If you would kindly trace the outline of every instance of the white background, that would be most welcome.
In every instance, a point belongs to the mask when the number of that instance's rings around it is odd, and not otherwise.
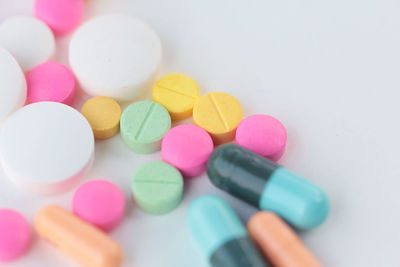
[[[323,187],[331,198],[332,210],[327,222],[316,229],[301,234],[304,241],[326,266],[399,266],[400,220],[400,105],[400,2],[396,0],[291,0],[283,1],[261,0],[203,0],[199,1],[181,0],[87,0],[87,18],[102,13],[122,12],[136,16],[148,22],[160,35],[164,49],[164,58],[160,75],[171,72],[183,72],[193,77],[200,84],[202,92],[223,91],[233,94],[241,101],[246,114],[263,113],[273,115],[283,122],[288,132],[287,152],[281,161],[283,165]],[[170,214],[162,216],[147,215],[136,207],[130,195],[130,178],[135,169],[145,162],[160,159],[160,152],[153,155],[140,155],[128,150],[117,134],[114,138],[96,143],[96,161],[88,179],[101,178],[113,181],[123,189],[128,202],[125,221],[110,234],[123,245],[126,255],[125,266],[149,267],[169,266],[174,267],[188,267],[207,266],[202,255],[193,241],[185,223],[186,210],[190,202],[196,197],[206,193],[220,194],[231,203],[244,221],[256,210],[214,189],[205,175],[185,181],[184,199],[180,206]],[[22,212],[32,221],[35,212],[46,203],[57,203],[69,209],[72,192],[59,196],[45,197],[27,195],[16,188],[0,173],[0,206],[15,208]],[[77,266],[45,242],[35,237],[27,256],[7,266]],[[32,0],[0,0],[0,20],[18,14],[32,14]],[[67,63],[67,47],[69,36],[59,38],[56,60]],[[84,97],[74,105],[80,109]]]

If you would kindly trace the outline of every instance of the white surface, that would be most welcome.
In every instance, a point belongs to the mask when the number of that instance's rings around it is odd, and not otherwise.
[[[13,112],[17,109],[23,106],[26,100],[27,94],[27,87],[25,77],[20,67],[13,56],[7,51],[0,47],[0,126],[7,117]]]
[[[64,192],[77,185],[80,181],[89,171],[93,161],[94,151],[94,138],[92,130],[86,119],[76,110],[66,105],[54,102],[39,102],[22,107],[5,121],[0,133],[0,161],[4,171],[10,179],[23,189],[34,193],[49,194]]]
[[[43,22],[32,17],[19,16],[5,21],[0,24],[0,45],[10,52],[16,59],[24,71],[28,71],[40,64],[48,60],[54,55],[55,43],[53,34],[48,26]]]
[[[283,122],[288,132],[287,151],[280,163],[326,189],[332,203],[332,211],[327,221],[317,229],[302,233],[302,238],[319,259],[329,267],[390,267],[399,265],[398,246],[400,239],[400,212],[398,208],[400,201],[400,125],[399,120],[400,74],[400,0],[338,0],[334,1],[304,0],[273,1],[205,0],[199,1],[177,0],[88,0],[87,5],[88,16],[119,11],[135,15],[149,23],[160,34],[165,54],[160,75],[171,72],[183,72],[194,78],[199,84],[202,92],[225,91],[232,94],[240,100],[247,115],[258,113],[270,114]],[[169,215],[153,216],[142,213],[132,202],[129,186],[132,173],[144,162],[160,159],[160,153],[149,155],[138,155],[126,148],[118,135],[110,139],[96,143],[96,160],[89,179],[105,178],[114,182],[122,188],[128,200],[125,221],[110,234],[123,245],[126,255],[125,266],[146,267],[170,266],[175,267],[197,267],[206,266],[189,233],[185,223],[186,208],[194,198],[207,192],[220,194],[231,203],[244,219],[254,212],[252,208],[223,194],[212,186],[205,175],[186,181],[183,203]],[[18,209],[31,220],[38,209],[45,203],[56,203],[69,208],[73,192],[53,197],[35,197],[22,193],[5,179],[0,179],[0,205]],[[8,266],[28,267],[76,266],[44,241],[36,239],[26,257]],[[30,0],[1,0],[0,5],[0,20],[13,14],[30,13]],[[57,41],[61,46],[57,58],[66,64],[67,36]],[[83,100],[76,103],[77,108],[83,104]]]
[[[111,97],[117,100],[124,101],[131,100],[142,94],[144,90],[152,84],[161,61],[162,52],[159,38],[155,32],[147,25],[136,18],[119,14],[113,14],[94,18],[77,29],[72,38],[70,43],[69,54],[70,63],[73,70],[83,89],[90,94]]]

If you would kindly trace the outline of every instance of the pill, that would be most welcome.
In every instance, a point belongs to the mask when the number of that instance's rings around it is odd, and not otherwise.
[[[31,237],[31,233],[29,223],[22,214],[13,210],[12,209],[0,209],[0,262],[4,262],[9,261],[16,259],[20,257],[26,252],[29,247]]]
[[[239,125],[236,131],[236,135],[235,140],[237,144],[255,153],[274,161],[280,160],[285,150],[287,136],[285,128],[280,121],[273,117],[267,115],[259,114],[257,115],[253,115],[243,120]]]
[[[211,156],[209,161],[207,170],[209,178],[214,185],[236,197],[264,210],[275,212],[291,224],[300,229],[309,229],[317,226],[325,220],[329,212],[329,201],[324,191],[317,186],[271,161],[243,148],[233,144],[228,144],[216,149]]]
[[[200,97],[200,92],[198,84],[191,78],[183,74],[179,73],[174,73],[163,76],[155,85],[153,91],[153,100],[158,103],[164,106],[169,112],[171,116],[172,120],[176,121],[186,119],[192,115],[193,108],[195,101]]]
[[[74,214],[86,221],[96,226],[105,231],[110,231],[120,224],[124,216],[125,204],[125,199],[123,193],[117,186],[110,182],[103,180],[94,180],[85,183],[76,190],[73,197],[72,205]]]
[[[21,108],[5,121],[0,132],[0,161],[7,177],[20,187],[31,192],[42,194],[51,194],[64,192],[72,188],[84,177],[91,167],[94,156],[94,140],[93,133],[87,120],[77,111],[71,107],[60,103],[52,102],[38,102]]]
[[[205,171],[208,158],[209,158],[214,148],[212,139],[208,133],[201,128],[194,125],[185,124],[177,126],[168,131],[164,137],[162,143],[162,159],[178,169],[182,172],[183,176],[190,177],[199,175]]]
[[[69,59],[71,67],[77,78],[81,86],[88,94],[96,96],[100,95],[110,97],[119,101],[129,101],[139,96],[147,89],[151,88],[161,61],[162,54],[161,43],[158,36],[150,27],[140,20],[133,17],[117,14],[104,15],[90,20],[79,27],[72,36],[69,49]]]
[[[270,266],[263,258],[252,242],[240,220],[237,216],[234,211],[228,203],[219,197],[212,195],[207,195],[198,198],[192,202],[189,208],[187,217],[188,225],[196,242],[207,258],[213,267],[253,267]]]
[[[116,101],[111,98],[102,96],[98,96],[89,99],[83,106],[81,112],[86,118],[90,124],[92,128],[94,135],[97,139],[105,139],[109,138],[113,136],[119,131],[120,125],[120,119],[122,111],[120,105]]]
[[[150,162],[141,166],[140,168],[136,170],[133,176],[131,186],[133,196],[137,204],[143,211],[154,214],[164,214],[169,212],[176,208],[181,201],[183,188],[183,179],[181,173],[174,167],[164,162],[158,161]]]
[[[20,67],[17,62],[11,54],[7,51],[0,47],[0,111],[0,126],[2,125],[3,121],[7,118],[16,110],[23,106],[26,100],[27,88],[25,78],[23,73]]]
[[[122,114],[120,127],[122,139],[127,146],[134,151],[140,153],[151,153],[160,149],[161,145],[161,140],[165,134],[171,127],[171,119],[169,113],[163,106],[151,101],[139,101],[132,104],[125,109]]]
[[[44,23],[36,18],[25,16],[18,16],[6,20],[0,24],[0,45],[11,53],[25,72],[30,70],[36,66],[49,60],[53,56],[55,48],[55,42],[53,34],[48,26]]]
[[[82,265],[89,267],[116,267],[121,265],[123,258],[123,254],[122,249],[119,244],[112,239],[102,231],[94,226],[82,220],[73,214],[58,206],[52,205],[44,206],[37,214],[34,223],[35,229],[39,236],[48,241],[67,255]]]
[[[257,213],[250,218],[247,226],[250,236],[273,265],[277,267],[320,267],[322,266],[303,243],[294,231],[277,215],[271,212],[262,211]]]
[[[239,101],[229,94],[221,92],[216,92],[207,94],[199,98],[199,100],[194,104],[193,115],[194,123],[207,131],[211,136],[215,144],[217,145],[229,142],[233,140],[235,136],[235,132],[237,127],[243,118],[243,110]]]
[[[55,34],[63,34],[71,31],[79,25],[82,20],[84,12],[84,0],[35,0],[34,9],[35,17],[43,21],[52,29]]]
[[[55,62],[46,62],[35,67],[27,73],[26,78],[28,91],[27,95],[28,103],[33,103],[43,101],[52,101],[70,105],[73,103],[75,96],[75,79],[73,74],[65,65]]]

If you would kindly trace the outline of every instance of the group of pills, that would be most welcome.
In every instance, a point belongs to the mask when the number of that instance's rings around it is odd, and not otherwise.
[[[289,224],[298,229],[310,229],[322,223],[329,213],[329,202],[325,193],[318,187],[275,163],[283,156],[286,144],[286,130],[278,120],[270,116],[260,114],[243,118],[243,110],[239,101],[228,93],[214,92],[201,96],[199,86],[192,78],[180,73],[167,74],[153,84],[162,56],[161,42],[155,32],[141,20],[123,15],[105,15],[90,20],[79,26],[84,12],[84,0],[35,0],[35,17],[11,18],[0,24],[0,136],[0,160],[5,174],[19,187],[37,194],[58,194],[74,188],[88,173],[94,160],[95,139],[108,139],[119,132],[124,143],[131,150],[143,154],[161,150],[162,160],[144,164],[134,172],[131,182],[131,189],[135,202],[140,209],[151,214],[165,214],[176,208],[182,200],[184,178],[198,176],[206,171],[213,185],[262,210],[250,219],[246,230],[230,205],[220,197],[208,195],[196,199],[190,206],[188,212],[188,225],[195,239],[212,266],[297,266],[312,267],[321,265],[301,241]],[[92,180],[81,185],[76,189],[71,203],[72,211],[53,205],[44,206],[37,214],[34,221],[35,232],[84,266],[99,267],[120,266],[123,260],[123,248],[106,234],[120,224],[124,217],[125,199],[121,189],[107,180]],[[31,233],[28,221],[19,213],[10,209],[0,209],[0,261],[9,261],[22,256],[29,246]],[[54,36],[74,31],[68,52],[71,69],[51,60],[55,48]],[[82,89],[92,96],[83,106],[80,112],[71,107],[76,95],[76,79]],[[149,87],[153,87],[153,101],[136,101],[122,110],[119,103],[130,101],[139,96]],[[181,124],[171,128],[172,123],[181,121],[192,116],[194,124]]]

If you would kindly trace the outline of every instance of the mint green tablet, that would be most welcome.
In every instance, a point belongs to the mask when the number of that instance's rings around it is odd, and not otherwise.
[[[165,134],[171,127],[171,119],[167,110],[159,104],[151,101],[140,101],[130,105],[123,111],[120,122],[120,130],[123,141],[130,149],[136,152],[145,154],[154,152],[161,149],[161,140]]]
[[[133,176],[131,186],[134,198],[138,206],[145,212],[155,214],[164,214],[169,212],[176,208],[181,201],[183,189],[183,178],[180,172],[172,166],[164,162],[156,161],[143,165],[137,169]]]

